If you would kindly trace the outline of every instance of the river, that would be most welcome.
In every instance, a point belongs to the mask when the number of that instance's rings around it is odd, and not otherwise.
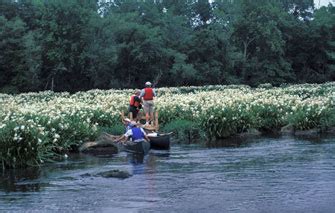
[[[222,147],[216,143],[209,148],[203,145],[180,145],[174,144],[169,151],[159,151],[151,150],[147,156],[135,156],[125,153],[120,153],[116,155],[95,157],[86,155],[72,155],[65,161],[49,164],[42,167],[23,170],[8,171],[0,176],[0,212],[141,212],[274,212],[335,212],[335,137],[315,138],[296,138],[284,136],[280,137],[271,137],[251,138],[227,147]],[[131,172],[132,176],[126,179],[106,178],[96,175],[97,173],[115,169]]]

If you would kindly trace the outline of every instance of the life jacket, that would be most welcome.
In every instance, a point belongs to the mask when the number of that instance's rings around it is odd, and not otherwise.
[[[144,100],[153,100],[154,94],[153,89],[149,87],[147,88],[145,88],[144,91],[145,93],[143,97]]]
[[[137,107],[135,108],[139,107],[140,103],[139,101],[135,101],[135,97],[138,97],[134,95],[132,97],[131,95],[130,102],[130,106]]]
[[[132,129],[132,139],[134,142],[143,140],[144,139],[144,135],[142,131],[141,132],[141,128],[135,127],[133,128]]]

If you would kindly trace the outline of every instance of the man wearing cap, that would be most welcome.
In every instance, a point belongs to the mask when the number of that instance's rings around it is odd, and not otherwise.
[[[130,128],[131,130],[131,120],[128,118],[124,118],[122,121],[125,127],[126,131],[127,132]]]
[[[149,125],[149,121],[153,120],[154,108],[154,104],[153,100],[156,95],[155,90],[150,86],[152,86],[151,82],[146,82],[145,84],[145,88],[141,90],[140,98],[142,98],[143,102],[143,108],[145,112],[146,116],[146,125]]]
[[[141,128],[136,126],[137,125],[135,121],[131,121],[129,125],[131,128],[123,135],[118,139],[117,138],[116,142],[124,141],[122,140],[126,139],[128,140],[131,136],[133,142],[135,143],[140,142],[145,140],[149,142],[150,140],[147,135],[145,131]]]

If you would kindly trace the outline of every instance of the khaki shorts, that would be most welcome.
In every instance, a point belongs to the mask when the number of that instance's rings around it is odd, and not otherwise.
[[[143,100],[143,108],[145,113],[149,113],[150,114],[154,112],[154,104],[153,100]]]

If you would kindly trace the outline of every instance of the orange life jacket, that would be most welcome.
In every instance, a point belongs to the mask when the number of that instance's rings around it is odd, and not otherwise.
[[[135,101],[135,97],[136,97],[134,94],[132,97],[131,95],[130,102],[130,106],[139,107],[140,103],[139,101]]]
[[[145,93],[143,97],[144,100],[153,100],[154,94],[154,93],[152,88],[146,88],[144,89]]]

